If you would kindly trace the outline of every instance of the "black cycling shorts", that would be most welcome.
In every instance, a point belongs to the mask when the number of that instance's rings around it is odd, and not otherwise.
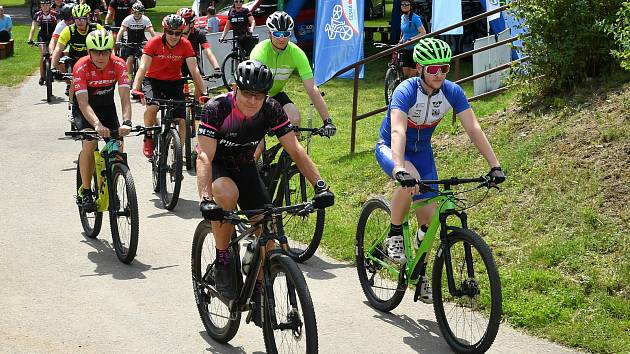
[[[288,97],[288,95],[283,91],[278,93],[274,96],[270,98],[272,98],[278,102],[283,107],[287,104],[291,103],[295,103]]]
[[[124,43],[120,45],[120,57],[124,59],[126,59],[132,56],[134,56],[140,58],[142,55],[142,46],[140,45],[128,45]]]
[[[149,78],[145,78],[143,82],[142,89],[146,97],[163,99],[184,100],[183,85],[183,80],[178,80],[172,81],[160,80]],[[174,118],[185,118],[186,114],[186,106],[179,106],[174,109]]]
[[[270,198],[268,194],[254,162],[247,164],[241,164],[232,168],[227,166],[221,161],[213,160],[212,165],[212,177],[214,181],[222,177],[228,177],[235,183],[239,191],[239,195],[237,203],[242,210],[247,210],[264,208],[265,204],[270,204]]]
[[[92,107],[94,111],[101,123],[111,131],[115,131],[120,127],[119,120],[117,114],[115,105],[112,103],[111,105],[95,107]],[[86,119],[80,109],[78,103],[75,102],[72,106],[72,112],[75,123],[78,131],[88,128],[95,129]]]
[[[403,67],[412,68],[416,69],[416,64],[414,60],[413,59],[413,49],[403,49],[402,54],[402,65]]]

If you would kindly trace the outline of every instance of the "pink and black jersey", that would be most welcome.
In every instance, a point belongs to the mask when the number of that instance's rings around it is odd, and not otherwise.
[[[205,105],[202,111],[198,134],[216,139],[218,142],[214,160],[218,162],[224,161],[231,165],[235,163],[250,163],[254,161],[253,157],[256,147],[270,129],[278,138],[292,131],[293,127],[282,107],[277,101],[267,97],[260,111],[252,117],[246,118],[236,106],[234,94],[230,92],[216,97]]]

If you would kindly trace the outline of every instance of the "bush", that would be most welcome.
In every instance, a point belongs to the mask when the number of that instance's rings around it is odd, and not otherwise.
[[[609,71],[615,62],[611,52],[615,47],[615,38],[600,23],[615,23],[615,15],[622,7],[623,0],[514,0],[512,10],[515,16],[522,19],[530,34],[529,37],[524,38],[524,51],[529,57],[528,73],[533,77],[546,74],[545,78],[535,81],[536,89],[541,94],[557,93],[572,88],[586,79]],[[626,17],[623,21],[629,21]]]
[[[627,70],[630,70],[630,2],[626,0],[623,4],[621,9],[617,12],[615,22],[609,23],[605,21],[601,21],[601,24],[605,31],[614,38],[618,47],[611,50],[611,54],[620,61],[621,67]]]

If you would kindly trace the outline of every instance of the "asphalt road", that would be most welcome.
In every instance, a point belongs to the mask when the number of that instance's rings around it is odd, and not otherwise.
[[[140,239],[137,257],[130,266],[118,262],[112,247],[107,215],[98,239],[92,240],[83,236],[74,200],[75,160],[80,148],[79,143],[61,138],[69,125],[66,120],[67,105],[61,84],[54,85],[55,94],[64,98],[47,105],[44,99],[45,91],[32,76],[22,87],[10,90],[1,87],[0,130],[0,297],[0,352],[49,353],[112,353],[116,352],[167,353],[246,353],[265,352],[262,331],[253,325],[242,323],[239,332],[229,345],[218,344],[207,336],[197,312],[191,286],[190,255],[193,232],[199,220],[194,176],[186,174],[179,204],[174,212],[166,212],[151,187],[150,166],[140,152],[141,138],[127,139],[130,166],[137,190],[140,216]],[[314,301],[321,353],[450,353],[434,319],[432,306],[413,302],[411,293],[391,314],[380,313],[369,306],[361,290],[354,267],[319,254],[302,266]],[[524,335],[503,324],[490,353],[569,353],[573,351],[543,340]],[[134,103],[134,122],[141,123],[141,106]]]

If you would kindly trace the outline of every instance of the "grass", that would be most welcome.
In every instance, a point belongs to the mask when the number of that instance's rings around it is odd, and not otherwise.
[[[14,24],[12,33],[14,41],[14,55],[8,58],[0,60],[0,86],[15,86],[21,83],[25,77],[34,73],[38,67],[38,61],[41,57],[38,48],[29,46],[26,42],[28,38],[28,33],[30,29],[30,25]]]

